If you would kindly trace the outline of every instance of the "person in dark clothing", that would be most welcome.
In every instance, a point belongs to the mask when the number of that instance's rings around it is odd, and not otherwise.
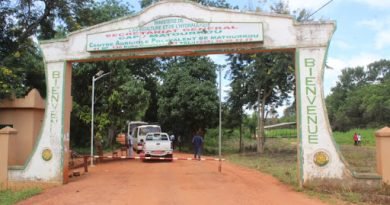
[[[181,135],[178,135],[177,140],[177,142],[179,147],[179,151],[181,151],[182,142]]]
[[[203,138],[198,134],[194,135],[194,136],[192,140],[192,143],[194,147],[194,157],[195,159],[199,159],[200,161],[201,155],[201,150],[203,143]]]

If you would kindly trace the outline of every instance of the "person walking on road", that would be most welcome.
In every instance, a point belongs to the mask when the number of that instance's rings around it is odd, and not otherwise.
[[[194,158],[200,160],[201,156],[201,148],[203,144],[203,138],[197,133],[193,136],[192,143],[194,147]]]

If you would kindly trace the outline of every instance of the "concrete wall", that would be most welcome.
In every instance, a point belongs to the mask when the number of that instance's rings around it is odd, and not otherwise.
[[[14,129],[18,130],[18,134],[14,137],[10,138],[9,141],[8,166],[22,166],[26,163],[29,158],[31,154],[42,126],[43,119],[44,113],[44,101],[41,97],[38,91],[34,89],[30,91],[26,97],[18,99],[12,100],[5,100],[0,102],[0,124],[12,124]]]
[[[390,160],[386,157],[390,157],[390,129],[389,127],[385,127],[375,132],[376,138],[376,147],[377,171],[382,177],[383,182],[387,184],[388,185],[390,185]]]

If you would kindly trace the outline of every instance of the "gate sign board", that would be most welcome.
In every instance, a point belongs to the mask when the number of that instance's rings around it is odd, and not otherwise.
[[[99,51],[116,50],[142,48],[170,46],[184,46],[193,45],[218,44],[252,42],[263,42],[263,28],[262,23],[198,23],[184,18],[170,17],[152,21],[141,27],[137,27],[87,35],[87,51]]]

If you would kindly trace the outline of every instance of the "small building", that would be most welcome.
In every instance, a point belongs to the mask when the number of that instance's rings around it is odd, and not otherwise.
[[[24,166],[27,162],[35,146],[43,122],[45,109],[45,101],[36,89],[32,89],[25,98],[11,99],[5,99],[0,101],[0,129],[9,126],[17,130],[18,131],[16,136],[9,139],[8,164],[9,167],[17,167]]]

